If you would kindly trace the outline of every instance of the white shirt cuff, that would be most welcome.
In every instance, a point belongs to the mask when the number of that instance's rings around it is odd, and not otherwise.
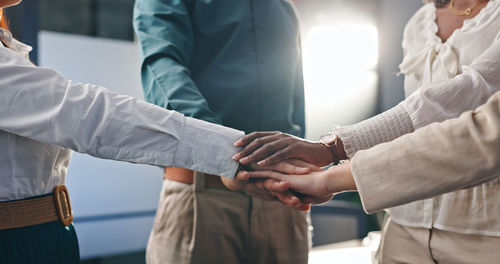
[[[233,145],[237,140],[244,136],[244,132],[230,128],[215,124],[192,118],[186,117],[184,120],[183,132],[181,134],[181,138],[177,153],[174,162],[174,166],[178,167],[189,168],[196,171],[230,178],[234,178],[239,165],[236,161],[232,160],[232,156],[241,150]]]

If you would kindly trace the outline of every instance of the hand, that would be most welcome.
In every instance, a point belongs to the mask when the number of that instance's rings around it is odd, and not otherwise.
[[[263,190],[267,190],[271,194],[274,196],[275,200],[278,200],[289,207],[303,211],[306,211],[310,209],[310,204],[314,202],[315,198],[299,194],[288,189],[288,185],[283,183],[278,182],[269,180],[270,181],[259,181],[258,179],[254,182],[255,186]],[[272,190],[285,190],[280,192],[274,191]]]
[[[269,166],[288,159],[300,159],[308,163],[318,166],[325,166],[334,162],[331,151],[324,145],[319,142],[313,142],[301,139],[297,137],[279,132],[254,132],[243,137],[236,142],[234,146],[245,147],[240,152],[233,156],[234,160],[238,161],[242,164],[250,164],[254,162],[261,166]]]
[[[263,178],[276,180],[280,182],[276,182],[268,183],[266,186],[272,191],[279,188],[281,192],[286,185],[296,192],[316,198],[316,202],[325,200],[329,196],[334,196],[331,194],[345,191],[356,190],[356,186],[354,180],[350,167],[350,163],[331,167],[325,171],[314,170],[307,174],[299,175],[289,175],[272,171],[264,171],[242,172],[237,176],[243,179]]]
[[[222,181],[227,188],[234,191],[242,191],[252,196],[268,201],[273,201],[277,199],[274,194],[270,191],[264,188],[260,188],[256,186],[257,185],[250,181],[242,181],[235,178],[231,179],[226,177],[221,177]],[[256,181],[267,186],[273,185],[277,181],[270,179],[261,179]],[[275,189],[280,189],[280,184],[276,184]],[[284,185],[286,184],[281,184]]]
[[[301,194],[289,189],[290,187],[289,183],[272,179],[255,178],[251,179],[248,171],[241,170],[237,175],[237,179],[241,182],[246,182],[253,181],[253,185],[262,191],[265,190],[281,202],[289,207],[300,210],[308,210],[311,203],[317,204],[329,201],[334,196],[330,194],[322,197],[309,196]],[[321,168],[308,164],[300,160],[289,160],[287,163],[302,167],[307,167],[309,171],[308,173],[315,172],[322,172]],[[268,167],[263,167],[259,170],[263,170],[266,172],[271,172]],[[281,162],[281,166],[286,165]],[[293,171],[288,170],[288,174]],[[302,173],[303,175],[307,173]]]
[[[284,197],[288,191],[289,187],[287,183],[280,183],[275,180],[269,179],[258,179],[250,181],[251,180],[237,177],[232,179],[231,178],[221,177],[222,181],[225,185],[228,188],[235,191],[243,191],[250,195],[254,196],[267,201],[277,200],[277,197]],[[273,166],[265,167],[258,166],[257,164],[250,164],[244,169],[259,170],[267,170],[280,172],[284,173],[303,174],[309,173],[315,167],[301,161],[290,161],[286,162],[281,162]],[[309,210],[309,205],[300,201],[297,203],[297,199],[290,198],[294,204],[294,208],[302,210]],[[264,187],[264,185],[268,187],[272,185],[274,187],[272,191]]]
[[[324,203],[330,201],[333,197],[332,193],[327,195],[315,197],[315,196],[304,195],[288,189],[290,187],[289,183],[272,180],[268,179],[259,181],[259,179],[254,179],[255,183],[254,183],[258,188],[267,190],[267,191],[282,203],[292,208],[305,211],[310,209],[310,204],[319,204]],[[246,171],[239,171],[237,178],[243,180],[241,181],[246,181],[246,179],[250,179],[250,174]]]

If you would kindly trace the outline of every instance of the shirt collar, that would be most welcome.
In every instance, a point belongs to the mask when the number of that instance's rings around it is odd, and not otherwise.
[[[0,39],[7,48],[9,48],[14,51],[27,58],[29,58],[29,53],[32,49],[32,47],[21,42],[13,38],[11,32],[2,28],[0,28]]]

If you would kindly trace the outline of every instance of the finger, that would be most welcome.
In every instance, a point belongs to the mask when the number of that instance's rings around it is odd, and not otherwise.
[[[294,193],[290,192],[269,192],[276,197],[283,203],[289,207],[296,208],[300,206],[302,204],[301,201]]]
[[[294,192],[295,191],[291,191],[292,193],[300,199],[302,203],[307,204],[320,204],[325,203],[329,201],[333,198],[333,195],[332,194],[323,196],[318,196],[306,195]]]
[[[311,196],[312,195],[307,195],[297,192],[293,190],[290,190],[290,193],[295,196],[300,200],[302,204],[313,204],[317,197]]]
[[[243,188],[243,183],[237,179],[233,178],[220,177],[224,185],[229,189],[235,191],[241,191]]]
[[[238,140],[234,143],[234,146],[240,147],[244,147],[245,146],[256,139],[257,138],[263,137],[279,133],[281,132],[275,132],[269,131],[267,132],[253,132],[249,134],[244,136]]]
[[[299,167],[288,162],[281,162],[271,167],[266,167],[266,169],[271,169],[274,171],[275,171],[288,174],[296,174],[300,175],[305,174],[311,173],[310,172],[309,168]]]
[[[237,179],[241,181],[248,181],[250,178],[250,174],[246,171],[242,170],[237,173],[236,178]]]
[[[300,207],[302,204],[301,200],[297,197],[293,195],[289,195],[283,198],[286,200],[284,201],[287,206],[294,208],[300,208]]]
[[[270,190],[277,191],[277,192],[281,192],[289,190],[291,186],[290,183],[286,182],[280,182],[276,181],[272,183]]]
[[[260,182],[260,183],[263,187],[264,188],[270,191],[275,192],[284,192],[290,189],[290,184],[287,182],[278,181],[270,179]]]
[[[290,143],[288,140],[275,136],[271,136],[263,139],[264,144],[253,150],[253,152],[248,155],[243,157],[240,161],[241,163],[246,164],[259,161],[287,147]]]
[[[265,185],[264,184],[265,180],[258,180],[254,182],[255,186],[259,188],[260,189],[266,189]]]
[[[253,184],[258,188],[264,191],[268,191],[269,192],[274,191],[272,188],[275,183],[280,183],[280,182],[273,179],[254,179],[253,178],[254,182]],[[284,184],[285,186],[286,187],[287,185],[288,184]],[[284,188],[280,188],[280,190],[282,189]],[[286,190],[288,189],[284,189]]]
[[[283,182],[277,181],[273,179],[269,179],[263,180],[258,179],[254,182],[255,186],[263,190],[265,190],[271,192],[284,192],[289,190],[290,188],[290,184],[286,182]]]
[[[289,207],[300,210],[306,207],[308,207],[306,203],[302,203],[300,199],[289,192],[271,192],[272,195],[278,198],[279,201]]]
[[[285,203],[289,200],[291,199],[291,195],[290,193],[278,192],[270,192],[271,194],[277,198],[280,202]]]
[[[270,142],[274,141],[278,139],[280,135],[271,135],[269,136],[259,137],[254,140],[247,145],[239,152],[232,157],[234,161],[235,160],[238,161],[244,164],[248,163],[247,159],[242,159],[245,157],[251,154],[257,149],[261,147],[263,145]]]
[[[258,162],[257,164],[260,166],[269,166],[288,159],[294,154],[293,152],[293,148],[289,146],[288,146],[284,148],[271,155],[265,159]]]
[[[306,204],[310,204],[314,202],[314,198],[310,196],[304,195],[300,197],[299,197],[302,202],[302,203]]]
[[[252,172],[248,172],[250,176],[250,178],[268,178],[280,181],[286,175],[277,172],[271,171],[250,171]]]
[[[321,171],[323,170],[319,167],[304,161],[299,159],[291,159],[286,161],[288,162],[299,167],[306,168],[307,168],[311,171],[309,172],[316,172]]]
[[[301,202],[300,199],[294,196],[290,193],[289,192],[287,193],[271,192],[271,194],[278,198],[279,201],[289,207],[297,210],[306,211],[310,209],[310,204]]]

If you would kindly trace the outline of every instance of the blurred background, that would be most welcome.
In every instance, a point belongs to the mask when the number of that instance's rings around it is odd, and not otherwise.
[[[306,130],[308,139],[316,140],[335,125],[352,124],[390,108],[403,99],[403,78],[396,76],[402,55],[401,42],[404,25],[410,17],[422,4],[421,0],[293,0],[301,22],[306,104]],[[21,5],[6,10],[16,37],[34,47],[30,58],[39,65],[55,68],[67,78],[75,81],[100,84],[120,93],[143,98],[139,74],[140,64],[140,55],[131,24],[134,0],[25,0]],[[100,160],[74,152],[66,182],[70,190],[83,263],[102,264],[122,263],[144,263],[144,250],[153,221],[162,181],[162,169],[155,167]],[[320,248],[331,243],[364,238],[369,231],[379,229],[380,218],[364,215],[356,194],[344,194],[338,196],[329,204],[312,208],[313,242],[315,247]],[[320,254],[316,254],[310,263],[330,263]]]

